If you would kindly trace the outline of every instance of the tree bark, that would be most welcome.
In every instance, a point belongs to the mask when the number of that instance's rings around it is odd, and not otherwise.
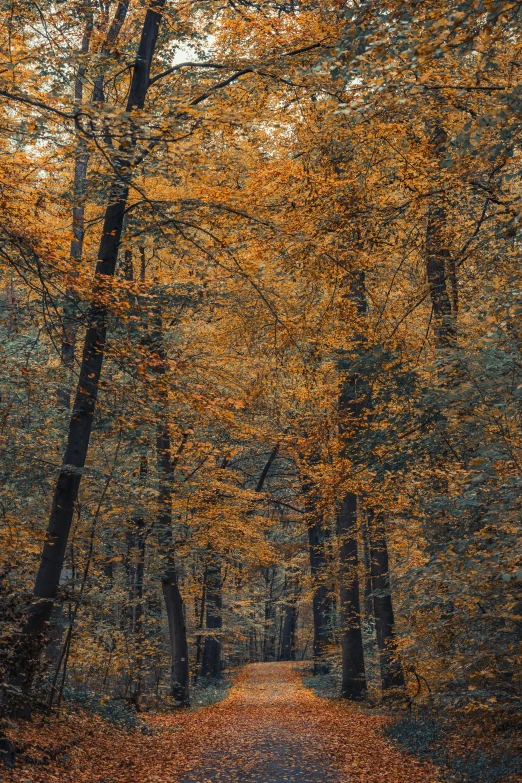
[[[88,155],[86,140],[81,135],[78,140],[75,161],[73,189],[74,197],[74,203],[72,213],[72,221],[73,239],[71,240],[70,255],[72,263],[72,276],[76,277],[78,273],[77,266],[81,260],[84,236],[84,218],[85,208],[83,202],[85,196]],[[67,370],[72,371],[74,364],[74,349],[78,324],[75,311],[76,307],[76,299],[74,291],[69,285],[66,294],[67,298],[65,303],[63,315],[63,328],[61,352],[62,362]],[[86,68],[83,62],[78,69],[74,87],[74,101],[76,107],[81,107],[83,100],[83,85],[86,73]],[[89,6],[81,48],[81,54],[85,55],[89,52],[94,20],[93,9]],[[58,392],[58,398],[65,408],[70,408],[70,387],[61,387]]]
[[[308,524],[309,553],[313,593],[312,603],[314,632],[313,637],[313,675],[326,674],[330,669],[330,665],[325,658],[330,641],[328,588],[326,582],[326,572],[327,562],[322,521],[316,509],[316,499],[309,487],[305,491],[307,513],[311,518]]]
[[[405,679],[396,646],[395,625],[390,586],[388,555],[384,517],[383,513],[376,514],[370,511],[368,522],[368,535],[370,551],[370,565],[377,640],[380,661],[381,679],[383,695],[392,690],[405,690]]]
[[[263,652],[263,661],[273,661],[275,658],[275,652],[276,634],[274,626],[275,617],[274,614],[273,589],[276,571],[275,566],[266,568],[264,574],[265,582],[267,593],[265,600],[264,623]]]
[[[222,665],[221,658],[221,641],[220,634],[222,627],[222,585],[221,566],[215,558],[208,564],[207,571],[206,628],[206,632],[202,663],[202,676],[216,679],[220,677]]]
[[[369,538],[368,523],[363,521],[362,526],[362,541],[363,545],[362,549],[363,555],[364,577],[364,589],[363,593],[364,597],[363,601],[364,615],[366,621],[373,625],[374,623],[374,614],[373,593],[371,571],[371,566],[370,543]]]
[[[273,568],[270,576],[270,568],[266,568],[264,574],[267,591],[267,595],[265,601],[264,624],[263,645],[263,661],[273,660],[275,657],[275,635],[272,628],[273,620],[273,605],[272,601],[273,583],[275,576],[275,570]],[[271,467],[278,455],[279,449],[279,444],[275,444],[262,470],[255,488],[256,492],[260,493],[263,489],[266,480]]]
[[[159,510],[157,524],[162,556],[166,565],[162,576],[162,586],[168,622],[171,660],[170,692],[176,703],[180,705],[189,705],[189,668],[188,645],[183,598],[180,591],[175,556],[172,526],[172,505],[174,469],[188,436],[184,435],[176,458],[172,458],[170,431],[168,421],[168,391],[166,383],[166,373],[167,363],[163,337],[162,306],[160,300],[156,306],[153,319],[153,327],[151,339],[156,358],[153,370],[158,377],[158,399],[160,410],[157,426],[157,460],[159,479]]]
[[[201,603],[198,621],[198,633],[196,641],[196,652],[195,665],[194,684],[196,683],[200,672],[202,645],[202,634],[206,613],[206,601],[207,579],[207,565],[205,565],[202,584]]]
[[[293,661],[296,657],[296,634],[298,611],[297,603],[298,595],[298,586],[297,577],[290,579],[291,596],[284,607],[284,614],[281,641],[280,660],[287,661]]]
[[[115,160],[116,175],[113,180],[105,215],[85,338],[79,379],[69,427],[66,451],[56,485],[46,537],[34,589],[34,597],[22,635],[23,648],[34,645],[31,655],[37,654],[42,645],[47,625],[57,593],[67,543],[90,439],[106,342],[108,310],[108,295],[115,270],[129,188],[129,180],[132,175],[132,158],[136,142],[134,134],[130,134],[128,141]],[[135,110],[143,108],[149,84],[151,65],[157,40],[164,0],[156,0],[146,13],[135,63],[126,110],[129,114]],[[19,661],[26,653],[22,652]]]
[[[361,614],[359,586],[357,533],[357,497],[352,493],[347,493],[341,505],[338,516],[338,528],[340,540],[340,603],[342,659],[342,680],[341,697],[361,701],[367,693],[361,623]]]
[[[82,259],[85,230],[85,199],[89,158],[89,152],[85,139],[80,135],[76,152],[73,184],[74,202],[72,217],[73,238],[71,242],[70,253],[72,264],[72,277],[78,276],[78,267]],[[66,369],[72,372],[74,365],[76,339],[79,326],[76,313],[77,303],[75,291],[69,286],[66,293],[67,297],[63,315],[63,330],[61,352],[62,361]],[[117,39],[128,10],[129,0],[118,3],[117,10],[101,49],[101,55],[108,55]],[[81,107],[83,100],[83,86],[86,74],[86,68],[83,63],[78,70],[74,91],[75,106]],[[81,48],[82,55],[88,54],[93,28],[93,11],[90,7]],[[104,101],[103,88],[103,72],[95,79],[92,100],[100,105]],[[58,394],[60,400],[66,409],[70,407],[70,388],[61,387]]]
[[[342,660],[342,697],[355,700],[362,700],[367,693],[364,659],[359,586],[357,530],[357,496],[352,492],[347,492],[342,500],[338,514],[338,531],[340,539],[340,604]],[[355,334],[356,349],[352,357],[342,355],[339,364],[342,380],[338,403],[339,411],[339,430],[344,442],[344,449],[348,451],[352,434],[351,429],[360,419],[369,401],[369,393],[365,379],[351,368],[351,362],[359,357],[367,340],[363,332]],[[355,305],[356,312],[359,317],[365,316],[367,309],[364,272],[358,271],[352,275],[343,298]]]
[[[426,232],[426,271],[433,311],[435,337],[437,348],[446,348],[452,345],[456,338],[456,315],[458,300],[455,265],[452,261],[445,236],[446,222],[446,209],[443,193],[435,193],[431,199],[428,208]],[[430,145],[433,154],[436,159],[440,159],[444,152],[447,139],[446,131],[437,123],[431,134]],[[450,283],[451,291],[447,290]]]

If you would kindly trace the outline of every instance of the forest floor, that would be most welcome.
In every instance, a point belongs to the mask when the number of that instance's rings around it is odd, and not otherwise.
[[[10,737],[20,750],[16,768],[6,773],[5,779],[11,783],[345,783],[430,783],[439,780],[436,768],[422,763],[391,744],[379,731],[388,719],[380,715],[370,714],[344,703],[326,701],[304,686],[294,663],[251,664],[241,671],[225,700],[209,707],[166,714],[147,714],[145,719],[151,732],[132,732],[111,726],[100,718],[74,712],[42,724],[33,723],[11,728]]]

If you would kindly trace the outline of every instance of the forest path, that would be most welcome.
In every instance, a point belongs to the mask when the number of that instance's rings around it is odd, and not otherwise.
[[[24,724],[10,732],[12,740],[25,749],[15,769],[6,774],[8,783],[433,783],[438,780],[437,771],[394,747],[380,732],[387,718],[342,701],[328,701],[317,696],[303,685],[299,671],[306,664],[284,663],[261,663],[247,666],[239,673],[225,701],[204,708],[142,715],[150,730],[146,733],[130,732],[86,713],[69,712],[45,722]]]
[[[282,783],[337,783],[341,780],[339,759],[328,745],[324,722],[324,711],[316,709],[321,702],[309,689],[304,687],[292,663],[266,663],[248,665],[221,708],[221,712],[229,715],[223,734],[214,741],[207,760],[183,779],[183,783]]]

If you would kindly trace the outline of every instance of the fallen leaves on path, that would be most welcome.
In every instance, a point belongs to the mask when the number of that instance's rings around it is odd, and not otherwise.
[[[397,749],[379,733],[387,718],[364,713],[344,703],[327,701],[318,697],[303,685],[294,664],[271,663],[248,665],[240,674],[225,701],[193,712],[148,715],[146,719],[151,729],[149,735],[117,729],[98,718],[72,715],[42,725],[28,724],[12,733],[12,739],[25,747],[26,761],[9,773],[9,783],[166,783],[219,781],[237,783],[245,781],[301,780],[322,783],[429,783],[437,780],[437,771]]]

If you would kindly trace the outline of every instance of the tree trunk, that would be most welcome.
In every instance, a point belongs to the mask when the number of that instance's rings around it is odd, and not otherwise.
[[[443,194],[437,192],[432,198],[428,207],[426,234],[426,271],[433,311],[434,329],[437,348],[441,349],[452,345],[456,338],[456,316],[458,301],[455,266],[452,262],[451,255],[447,246],[446,231],[446,208]],[[435,158],[440,159],[444,153],[447,137],[443,128],[437,124],[431,135],[430,145]],[[451,294],[448,290],[448,282],[451,287]]]
[[[394,617],[390,587],[388,556],[384,517],[382,513],[375,514],[370,512],[368,522],[368,534],[370,550],[370,562],[374,609],[376,625],[376,634],[379,651],[382,687],[383,695],[392,689],[405,689],[405,680],[396,646]]]
[[[199,632],[197,636],[196,645],[195,669],[194,678],[194,684],[196,683],[200,672],[202,645],[202,634],[206,612],[207,575],[208,567],[206,564],[203,575],[200,612],[198,620],[198,628]]]
[[[137,637],[141,635],[143,614],[143,588],[145,569],[145,557],[147,530],[145,520],[141,514],[135,514],[132,519],[132,529],[127,532],[129,569],[129,632]],[[141,482],[145,482],[148,474],[148,468],[147,457],[143,455],[140,460],[139,477]],[[138,637],[135,644],[139,643]]]
[[[371,570],[371,561],[368,522],[362,522],[362,539],[363,545],[362,549],[363,555],[364,577],[364,597],[363,604],[365,621],[373,625],[374,623],[374,613],[373,594]]]
[[[311,574],[313,589],[313,624],[314,628],[313,641],[313,656],[314,666],[313,671],[314,675],[324,674],[329,671],[330,665],[325,658],[330,641],[328,588],[326,582],[326,570],[327,562],[322,521],[317,515],[315,499],[309,488],[306,492],[306,502],[307,510],[311,517],[308,526],[309,551]]]
[[[154,313],[151,340],[156,357],[154,372],[158,377],[158,397],[160,413],[157,425],[157,460],[159,479],[159,498],[158,531],[165,568],[162,578],[162,586],[168,621],[171,658],[171,669],[170,688],[171,694],[177,705],[189,705],[189,668],[188,645],[183,599],[179,588],[178,575],[175,560],[172,525],[172,504],[174,469],[188,436],[184,435],[176,458],[172,458],[170,431],[168,421],[168,389],[166,383],[166,370],[167,362],[163,338],[162,305],[159,300]]]
[[[85,138],[81,135],[78,140],[75,161],[73,189],[74,201],[72,216],[73,239],[71,240],[70,255],[72,263],[72,276],[76,277],[78,273],[78,265],[81,260],[84,236],[84,218],[85,208],[83,202],[85,196],[88,159],[88,152]],[[78,324],[76,313],[76,295],[69,285],[66,294],[66,299],[63,315],[63,330],[61,352],[62,361],[67,371],[72,372],[74,364],[74,349]],[[83,100],[83,88],[86,72],[85,64],[81,64],[78,71],[74,87],[74,101],[77,108],[81,107]],[[89,7],[81,47],[81,54],[86,55],[89,51],[93,27],[93,9]],[[64,407],[70,408],[70,387],[59,388],[58,397]]]
[[[272,573],[270,577],[270,568],[266,568],[264,574],[268,594],[265,600],[265,607],[263,643],[263,661],[273,660],[275,657],[275,635],[272,628],[273,620],[273,605],[272,601],[273,583],[275,575],[275,569],[272,569]],[[260,493],[263,489],[266,480],[271,467],[279,452],[279,444],[275,444],[262,470],[255,488],[256,492]]]
[[[115,160],[115,168],[118,174],[113,181],[106,210],[96,269],[94,287],[89,313],[78,385],[70,422],[66,452],[56,485],[46,537],[34,589],[34,597],[23,632],[15,679],[21,676],[26,679],[19,666],[23,659],[37,655],[44,641],[44,636],[57,592],[69,534],[90,439],[106,342],[108,310],[107,300],[115,270],[129,188],[128,181],[132,174],[132,158],[136,142],[134,133],[130,135],[126,146]],[[143,108],[149,83],[151,65],[156,45],[164,0],[156,0],[146,14],[134,67],[126,113]]]
[[[341,697],[361,701],[367,693],[361,623],[358,564],[357,527],[357,497],[352,493],[347,493],[338,514],[338,528],[340,539],[340,603],[342,659],[342,682]]]
[[[177,579],[177,572],[175,566],[165,569],[162,578],[162,587],[168,620],[171,660],[170,693],[177,705],[184,706],[189,705],[189,683],[188,648],[183,601]]]
[[[338,517],[338,531],[340,538],[340,599],[342,666],[342,697],[357,700],[363,699],[366,694],[366,685],[362,633],[359,585],[357,531],[357,496],[352,492],[347,492],[341,502]],[[339,431],[344,443],[344,451],[349,452],[351,440],[356,436],[362,414],[369,404],[369,390],[365,377],[352,367],[363,353],[366,340],[366,334],[362,330],[354,334],[356,347],[352,354],[341,352],[338,364],[342,380],[339,396]],[[367,314],[367,308],[364,271],[356,271],[345,282],[345,292],[342,298],[355,307],[356,315],[361,319]]]
[[[145,550],[146,542],[145,519],[137,515],[134,519],[135,527],[133,544],[136,552],[136,561],[134,567],[132,590],[133,591],[132,600],[131,631],[136,637],[136,643],[138,644],[142,629],[143,613],[143,588],[145,568]]]
[[[145,520],[137,514],[133,519],[133,529],[127,532],[127,541],[128,553],[127,557],[128,579],[128,599],[126,631],[130,637],[130,641],[134,649],[134,657],[135,669],[132,673],[131,682],[132,686],[130,696],[133,704],[138,710],[142,684],[143,655],[142,648],[143,640],[142,636],[143,606],[143,588],[145,567],[146,533]]]
[[[252,663],[257,661],[257,644],[255,630],[252,628],[249,632],[248,651],[249,662]]]
[[[207,573],[206,632],[202,663],[202,677],[219,678],[221,674],[221,641],[220,634],[222,627],[222,581],[220,564],[215,560],[209,563]]]
[[[89,158],[89,151],[84,137],[80,136],[76,152],[73,187],[74,199],[72,218],[73,238],[71,242],[70,252],[73,279],[78,275],[78,267],[82,259],[85,228],[85,199]],[[75,347],[78,328],[76,292],[69,286],[66,293],[67,297],[63,315],[63,330],[61,352],[62,361],[66,369],[71,372],[74,367]],[[101,50],[102,57],[108,55],[118,36],[127,14],[129,0],[120,2]],[[86,67],[82,64],[78,70],[74,91],[75,107],[81,107],[83,100],[83,86],[86,74]],[[83,55],[88,54],[93,28],[93,11],[91,7],[87,19],[81,49]],[[97,78],[94,86],[92,100],[99,104],[103,103],[103,71]],[[66,409],[70,407],[70,388],[61,387],[58,394],[60,400]]]
[[[274,581],[276,572],[275,567],[265,569],[264,575],[267,594],[265,601],[264,628],[263,649],[263,661],[273,661],[275,658],[275,636],[274,623],[275,619],[274,614],[273,591]]]
[[[280,659],[284,661],[295,661],[295,641],[298,611],[296,602],[294,596],[294,600],[286,604],[285,608],[282,633]]]

